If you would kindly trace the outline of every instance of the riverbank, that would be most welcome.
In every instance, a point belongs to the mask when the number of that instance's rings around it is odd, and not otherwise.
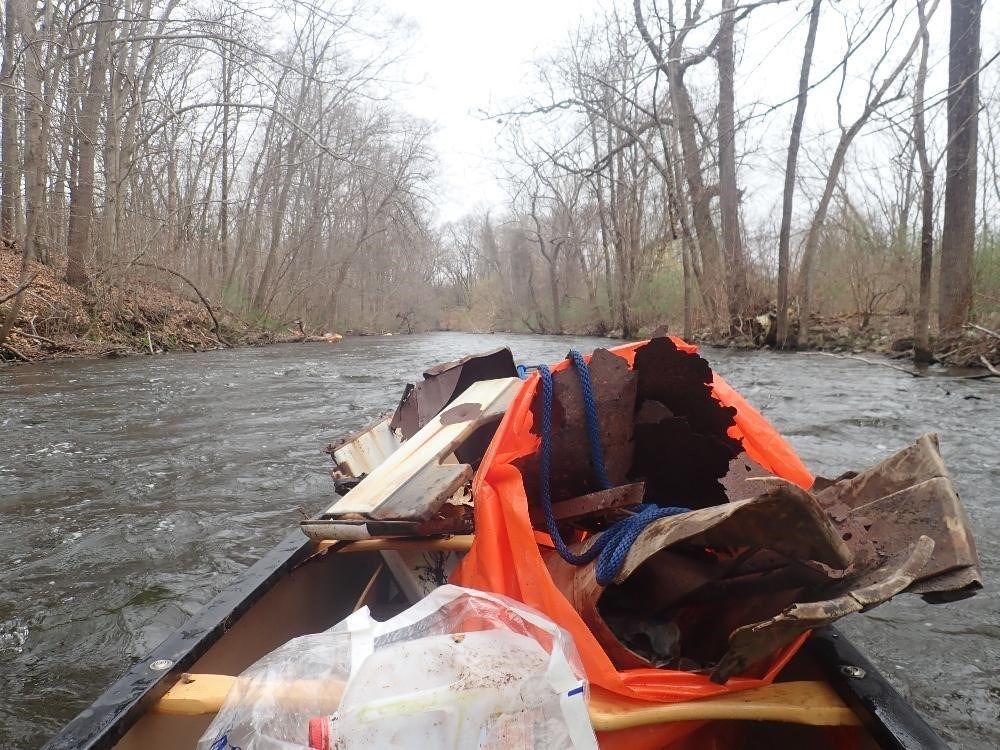
[[[125,276],[117,279],[95,279],[86,293],[65,283],[52,267],[32,262],[28,277],[31,283],[22,293],[23,299],[9,336],[0,346],[0,361],[32,361],[76,357],[114,357],[175,351],[204,351],[235,346],[256,345],[307,340],[305,336],[292,332],[274,332],[245,321],[226,309],[198,300],[200,293],[188,286],[192,300],[166,286]],[[18,289],[21,274],[21,258],[7,249],[0,249],[0,300]],[[13,303],[12,299],[0,304],[0,325],[6,317]]]
[[[127,277],[111,280],[95,280],[86,294],[64,282],[52,267],[33,262],[29,275],[31,283],[23,293],[23,300],[10,335],[0,347],[0,362],[25,362],[78,357],[116,357],[177,351],[206,351],[224,348],[310,341],[335,342],[341,339],[336,335],[309,335],[299,327],[276,331],[258,326],[203,298],[185,279],[173,279],[188,296],[163,285]],[[908,315],[874,315],[862,323],[856,316],[833,316],[814,319],[798,350],[848,354],[875,353],[902,360],[912,359],[912,322]],[[935,342],[935,360],[948,368],[1000,368],[1000,335],[986,326],[970,326],[959,337]],[[723,336],[706,329],[694,332],[693,343],[747,350],[773,348],[773,318],[762,316],[747,322],[743,332]],[[20,277],[20,256],[0,247],[0,300],[17,290]],[[0,303],[0,324],[4,319],[14,300]],[[647,338],[652,330],[639,330],[636,338]]]
[[[875,353],[894,359],[913,361],[913,320],[909,315],[887,314],[874,314],[865,319],[852,315],[819,316],[812,318],[806,337],[796,335],[794,350],[846,354]],[[930,342],[933,353],[933,362],[949,368],[989,370],[1000,364],[1000,334],[986,326],[968,325],[959,335],[947,337],[932,337]],[[719,335],[706,330],[694,335],[695,342],[738,349],[775,348],[776,341],[774,316],[763,315],[747,323],[746,331],[733,335]]]

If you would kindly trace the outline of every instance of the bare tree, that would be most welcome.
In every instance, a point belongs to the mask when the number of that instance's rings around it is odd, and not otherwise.
[[[912,41],[898,62],[880,83],[876,83],[878,66],[872,69],[868,92],[862,111],[849,126],[840,123],[841,133],[828,167],[824,187],[808,231],[802,256],[799,278],[800,302],[800,339],[807,338],[813,301],[814,270],[822,229],[850,146],[874,113],[889,102],[902,98],[902,91],[891,95],[890,90],[908,65],[921,40],[922,34],[939,1],[935,0],[929,11],[920,21]],[[843,58],[841,90],[838,96],[838,106],[843,92],[849,55]],[[888,15],[893,5],[891,3],[882,16]]]
[[[949,51],[949,81],[947,111],[948,133],[944,208],[939,289],[939,329],[942,334],[955,334],[968,321],[972,306],[973,262],[977,181],[977,162],[979,95],[980,26],[982,7],[981,0],[952,0]]]
[[[931,300],[931,283],[933,259],[934,229],[934,172],[928,155],[925,116],[925,90],[930,39],[929,32],[924,21],[926,10],[926,0],[916,0],[922,28],[921,46],[914,91],[913,138],[914,146],[919,163],[921,180],[921,214],[919,280],[919,297],[914,317],[914,359],[918,362],[926,363],[931,361],[932,355],[929,343],[929,327]]]
[[[776,343],[779,348],[786,348],[788,341],[789,276],[790,268],[790,240],[798,155],[809,88],[809,80],[822,0],[813,0],[809,15],[809,23],[800,72],[795,113],[793,117],[785,168],[781,221],[778,239],[778,261],[776,327]]]
[[[670,35],[666,51],[662,50],[660,44],[650,33],[645,20],[640,0],[632,0],[636,27],[658,66],[668,78],[672,109],[683,156],[684,171],[692,207],[692,216],[700,254],[703,280],[701,285],[712,322],[718,323],[721,312],[726,306],[719,293],[725,290],[722,258],[718,236],[711,210],[711,200],[715,191],[705,184],[703,169],[703,151],[697,141],[697,119],[691,97],[684,80],[687,71],[707,58],[715,43],[692,55],[684,55],[684,45],[689,33],[698,26],[702,4],[685,3],[685,16],[679,24],[675,21],[674,2],[669,0],[667,22]]]
[[[735,65],[734,39],[735,23],[735,0],[723,0],[716,54],[719,72],[719,135],[719,197],[723,253],[726,265],[727,294],[730,330],[734,332],[741,328],[741,321],[750,311],[750,304],[746,262],[741,234],[739,204],[739,193],[736,170],[736,153],[735,96],[734,87]]]
[[[100,14],[95,26],[95,39],[86,91],[83,95],[79,115],[79,129],[75,156],[76,178],[71,185],[70,216],[67,243],[67,258],[66,281],[75,286],[84,286],[88,280],[85,264],[86,257],[89,246],[94,208],[94,178],[96,147],[102,106],[107,86],[106,77],[108,52],[113,23],[114,9],[110,0],[99,0]]]

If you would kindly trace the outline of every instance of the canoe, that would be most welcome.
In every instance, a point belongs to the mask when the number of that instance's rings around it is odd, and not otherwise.
[[[131,668],[44,746],[51,750],[74,748],[142,750],[193,748],[225,698],[234,678],[258,659],[294,637],[326,630],[362,606],[397,612],[413,595],[393,565],[402,556],[436,552],[467,553],[475,539],[470,533],[418,538],[353,534],[351,540],[334,542],[304,537],[297,528],[144,659]],[[638,704],[597,688],[591,692],[590,716],[602,744],[651,746],[645,731],[683,722],[698,729],[670,746],[677,749],[762,747],[767,743],[774,748],[947,748],[946,744],[854,645],[833,626],[815,630],[781,670],[773,684],[729,694],[681,702]],[[385,434],[376,430],[353,444],[370,451],[374,433],[384,442]]]
[[[198,685],[202,675],[236,676],[256,660],[291,638],[332,627],[373,595],[370,584],[383,563],[376,543],[356,542],[341,547],[305,540],[297,529],[155,649],[121,677],[44,746],[49,750],[85,749],[90,750],[174,750],[193,747],[210,722],[215,705],[199,705],[197,694],[188,708],[163,706],[164,695],[187,684]],[[830,726],[812,726],[804,722],[825,711],[834,727],[842,727],[856,736],[858,748],[929,749],[949,747],[846,636],[831,627],[814,633],[783,672],[777,684],[792,683],[792,694],[782,696],[782,721],[753,723],[771,733],[768,740],[773,748],[830,747]],[[733,720],[715,719],[718,724],[742,724],[749,709],[730,709]],[[455,537],[436,542],[442,548],[462,549],[467,540]],[[387,542],[382,547],[413,548],[412,542]],[[805,682],[809,690],[796,700],[796,692]],[[208,700],[219,691],[209,691]]]

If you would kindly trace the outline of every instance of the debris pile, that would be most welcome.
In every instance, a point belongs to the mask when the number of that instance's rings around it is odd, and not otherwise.
[[[327,451],[337,464],[333,476],[338,493],[344,496],[318,518],[302,522],[303,531],[313,539],[353,540],[375,537],[471,533],[473,526],[471,480],[520,382],[510,349],[502,348],[485,354],[471,356],[428,369],[420,383],[407,385],[397,410],[363,431],[328,446]]]
[[[706,672],[718,683],[743,673],[809,629],[874,606],[904,591],[920,594],[933,603],[968,596],[981,587],[978,560],[967,517],[949,479],[934,436],[923,436],[912,446],[863,473],[832,480],[818,479],[808,490],[771,474],[745,452],[740,440],[730,436],[736,410],[722,405],[712,394],[712,371],[702,357],[682,351],[664,336],[636,350],[633,367],[614,353],[597,349],[590,362],[589,374],[607,477],[612,486],[603,489],[588,441],[580,374],[572,366],[552,374],[550,506],[564,539],[573,539],[570,557],[551,550],[544,555],[549,572],[618,668],[663,667]],[[610,585],[599,584],[595,560],[577,565],[609,526],[639,511],[638,503],[690,508],[689,512],[653,520],[637,534]],[[539,455],[519,459],[536,529],[546,530],[537,477]],[[544,430],[540,395],[532,406],[536,432]]]
[[[633,359],[599,348],[587,363],[573,351],[570,366],[543,371],[528,415],[517,405],[539,447],[504,454],[523,477],[531,528],[552,538],[554,549],[542,544],[542,558],[550,576],[618,669],[660,667],[703,673],[722,684],[736,674],[753,675],[778,650],[809,630],[911,591],[934,603],[970,596],[982,586],[978,560],[968,521],[931,434],[863,473],[813,481],[801,470],[794,483],[764,467],[787,448],[773,432],[764,449],[757,437],[745,446],[736,408],[718,400],[713,372],[705,360],[662,335],[633,350]],[[470,481],[520,384],[509,349],[504,349],[430,369],[419,384],[408,386],[395,412],[364,432],[328,448],[339,467],[334,474],[343,497],[319,518],[303,522],[304,533],[319,541],[470,533],[474,522]]]

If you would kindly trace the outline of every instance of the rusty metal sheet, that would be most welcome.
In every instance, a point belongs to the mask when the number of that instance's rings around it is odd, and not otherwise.
[[[650,667],[650,662],[635,653],[622,643],[603,618],[598,608],[598,604],[604,589],[596,580],[592,566],[576,567],[565,562],[554,550],[543,552],[543,558],[555,584],[574,607],[616,667],[620,669]]]
[[[556,501],[580,496],[602,490],[591,463],[587,426],[579,377],[573,366],[553,374],[553,424],[550,481],[552,499]],[[590,379],[596,403],[601,441],[607,474],[613,485],[624,484],[632,460],[633,413],[635,402],[636,374],[630,370],[625,359],[604,349],[595,349],[589,364]],[[533,454],[514,462],[525,478],[525,487],[530,503],[538,503],[538,485],[534,478],[538,477],[539,455]],[[532,403],[534,431],[538,432],[541,421],[541,396],[539,391]]]
[[[615,581],[619,583],[630,575],[651,556],[678,543],[716,548],[756,547],[769,549],[796,560],[813,560],[837,569],[844,569],[851,565],[854,557],[830,520],[810,494],[788,481],[755,498],[698,510],[657,520],[647,526],[633,544]]]
[[[686,418],[696,433],[718,436],[726,440],[734,456],[740,452],[741,447],[738,440],[728,437],[728,429],[734,424],[735,408],[723,406],[712,394],[713,373],[707,361],[696,354],[680,351],[668,337],[653,339],[635,352],[634,368],[638,375],[637,404],[652,399],[665,405],[674,416]]]
[[[867,527],[869,536],[882,554],[892,555],[909,542],[915,533],[925,534],[935,541],[934,553],[929,563],[918,578],[918,583],[924,583],[920,593],[931,593],[947,591],[956,583],[968,596],[982,586],[975,546],[964,509],[949,480],[945,477],[936,477],[909,487],[856,508],[851,514]],[[946,577],[967,569],[966,574],[960,578]]]
[[[630,506],[634,506],[642,503],[645,489],[644,483],[638,482],[599,491],[553,504],[553,515],[558,522],[577,522],[587,517],[606,518],[610,512],[617,511],[616,517],[624,517],[625,513],[621,509]],[[539,508],[533,506],[530,511],[533,524],[540,528],[544,527],[544,519]]]
[[[804,587],[829,580],[822,570],[802,565],[797,560],[816,560],[832,568],[843,569],[851,565],[851,553],[826,515],[809,494],[788,482],[754,499],[703,509],[655,521],[644,529],[631,548],[612,586],[605,589],[596,582],[596,563],[574,568],[555,553],[546,554],[546,564],[558,587],[572,603],[618,668],[648,667],[660,660],[650,661],[645,651],[636,651],[623,642],[604,616],[629,615],[636,622],[676,620],[684,637],[681,645],[685,656],[723,653],[730,632],[744,623],[766,617],[793,602]],[[578,553],[594,542],[589,540],[572,547]],[[776,552],[769,556],[759,550]]]
[[[713,586],[729,572],[729,566],[719,563],[717,558],[701,550],[664,550],[648,560],[620,584],[608,588],[601,596],[600,605],[602,611],[664,616],[679,602]]]
[[[983,588],[983,581],[979,569],[971,566],[929,577],[923,577],[908,588],[907,593],[919,594],[927,603],[936,604],[957,601],[970,597]]]
[[[740,441],[729,436],[728,431],[734,422],[735,409],[723,406],[712,394],[712,372],[706,361],[697,355],[680,351],[669,338],[655,338],[635,352],[634,368],[638,376],[637,395],[638,408],[634,434],[634,458],[629,477],[647,481],[647,501],[665,505],[702,508],[727,502],[725,490],[718,480],[727,475],[731,460],[743,450]]]
[[[835,482],[816,494],[817,498],[827,509],[860,560],[878,556],[893,555],[923,533],[935,541],[935,551],[932,560],[909,590],[923,595],[930,601],[945,601],[970,596],[982,587],[978,555],[967,515],[952,484],[940,453],[936,434],[921,436],[915,443],[860,474]],[[862,553],[862,546],[870,548]]]
[[[868,471],[818,483],[816,495],[769,474],[742,455],[730,460],[725,480],[730,502],[655,521],[639,533],[612,585],[604,589],[596,583],[595,563],[575,569],[554,553],[546,554],[547,567],[617,667],[628,668],[668,664],[677,668],[712,670],[712,679],[722,682],[767,657],[805,631],[877,605],[904,591],[923,594],[929,601],[943,601],[973,594],[981,585],[975,546],[965,512],[946,472],[934,436],[927,436]],[[671,405],[650,398],[637,411],[636,456],[638,461],[643,428],[682,420]],[[590,539],[572,547],[578,553],[594,542]],[[740,497],[762,487],[766,491],[745,500]]]
[[[771,472],[765,469],[758,463],[749,457],[748,453],[742,452],[731,460],[726,475],[719,480],[725,491],[726,497],[730,502],[752,498],[770,489],[776,484],[782,481]]]
[[[423,373],[424,380],[416,384],[408,384],[398,407],[392,416],[389,426],[393,431],[398,430],[405,441],[432,419],[453,400],[476,381],[518,377],[510,348],[503,347],[489,352],[467,356],[455,361],[438,364]]]
[[[327,446],[326,451],[336,463],[338,472],[343,476],[360,477],[369,473],[399,447],[400,441],[398,437],[389,427],[389,416],[387,415],[360,431],[337,441]]]
[[[819,601],[796,602],[775,616],[763,621],[745,625],[733,631],[729,639],[729,649],[711,673],[711,680],[724,684],[731,676],[743,673],[754,664],[769,656],[804,632],[830,623],[848,614],[865,610],[886,601],[912,584],[932,555],[935,544],[930,537],[922,536],[911,545],[898,553],[882,567],[869,573],[862,579],[845,584],[845,590],[837,596]]]
[[[911,486],[916,483],[937,477],[949,477],[938,447],[938,437],[934,434],[926,434],[917,439],[913,444],[857,475],[835,482],[817,493],[816,497],[822,505],[827,506],[844,503],[853,509]]]

